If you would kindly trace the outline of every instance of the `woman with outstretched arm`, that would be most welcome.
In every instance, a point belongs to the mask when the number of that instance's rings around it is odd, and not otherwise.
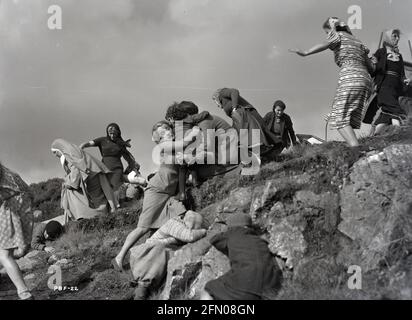
[[[335,17],[331,17],[324,23],[323,28],[327,35],[327,40],[305,51],[299,49],[290,51],[304,57],[318,53],[329,49],[334,52],[336,64],[340,67],[340,71],[338,85],[333,103],[331,112],[328,114],[327,119],[332,129],[337,129],[340,134],[351,148],[359,146],[359,142],[356,136],[354,129],[360,129],[362,119],[366,105],[372,89],[372,81],[368,70],[371,66],[371,62],[368,56],[369,50],[363,45],[361,41],[355,38],[348,26]]]

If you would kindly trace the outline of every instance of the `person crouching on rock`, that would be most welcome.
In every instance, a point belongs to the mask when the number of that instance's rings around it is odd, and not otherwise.
[[[259,237],[252,227],[252,222],[250,216],[245,214],[233,214],[227,220],[228,231],[218,234],[211,238],[210,243],[217,249],[229,257],[231,268],[227,273],[220,277],[207,283],[200,297],[203,300],[257,300],[274,298],[275,294],[281,283],[281,272],[269,249],[266,241]]]
[[[136,287],[134,295],[134,300],[143,300],[147,298],[150,292],[158,288],[164,279],[167,271],[167,264],[172,251],[177,249],[187,243],[194,242],[204,237],[207,231],[201,228],[203,217],[198,213],[189,210],[182,216],[178,216],[170,219],[155,233],[143,244],[135,247],[131,249],[130,262],[131,269]],[[172,198],[171,201],[177,201]]]
[[[34,231],[31,246],[33,250],[45,251],[49,253],[54,253],[54,248],[50,246],[46,246],[46,241],[53,241],[57,239],[63,232],[63,226],[58,222],[53,220],[46,223],[40,223]]]

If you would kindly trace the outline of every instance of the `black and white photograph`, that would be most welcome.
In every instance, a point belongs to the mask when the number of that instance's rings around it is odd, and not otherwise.
[[[152,317],[186,318],[228,316],[250,319],[264,311],[258,309],[289,300],[331,301],[412,300],[412,0],[0,0],[0,308],[15,300],[89,300],[138,301],[138,306],[152,303]]]

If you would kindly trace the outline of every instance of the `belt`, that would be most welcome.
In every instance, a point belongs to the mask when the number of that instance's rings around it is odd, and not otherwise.
[[[386,75],[390,75],[393,76],[401,78],[399,77],[401,77],[399,73],[392,71],[386,71]]]

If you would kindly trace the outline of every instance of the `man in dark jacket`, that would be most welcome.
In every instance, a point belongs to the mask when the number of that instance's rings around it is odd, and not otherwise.
[[[285,103],[281,100],[277,100],[273,106],[273,110],[265,115],[264,120],[268,129],[274,133],[282,139],[284,147],[285,148],[289,147],[292,142],[292,146],[297,144],[296,136],[293,128],[293,124],[291,119],[284,111],[286,107]]]
[[[227,255],[230,261],[231,269],[225,274],[218,278],[207,283],[203,292],[200,299],[208,300],[212,299],[217,300],[256,300],[274,298],[281,285],[282,274],[268,247],[268,243],[260,237],[257,234],[252,227],[252,222],[250,216],[245,214],[235,213],[227,219],[228,232],[218,234],[211,238],[210,242],[216,249]]]

